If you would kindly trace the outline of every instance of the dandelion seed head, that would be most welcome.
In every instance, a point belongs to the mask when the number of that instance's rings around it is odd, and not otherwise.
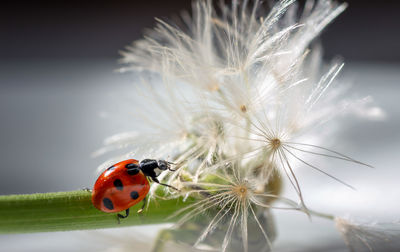
[[[247,180],[244,181],[233,186],[232,185],[231,191],[232,195],[237,199],[235,200],[241,201],[248,200],[249,198],[249,194],[251,193],[252,189],[253,188],[249,188],[249,186]]]
[[[221,3],[219,9],[214,9],[211,1],[194,1],[192,15],[184,14],[179,25],[160,20],[155,28],[149,31],[146,37],[127,47],[122,53],[123,71],[132,70],[141,77],[135,92],[138,104],[135,111],[148,131],[144,134],[124,134],[111,139],[101,153],[128,148],[140,158],[167,158],[177,164],[177,172],[161,172],[158,180],[179,187],[179,192],[166,189],[171,197],[196,198],[193,204],[175,214],[182,214],[178,226],[210,211],[213,215],[194,244],[199,245],[218,227],[225,227],[225,234],[221,242],[220,250],[227,251],[234,232],[238,231],[244,250],[248,251],[248,224],[251,219],[270,248],[271,240],[266,229],[258,218],[259,214],[276,207],[271,203],[279,200],[286,204],[286,209],[297,210],[309,214],[296,173],[296,169],[311,169],[347,186],[351,186],[313,163],[310,156],[336,159],[362,165],[367,165],[337,151],[313,143],[311,139],[324,140],[313,131],[339,114],[355,114],[378,118],[384,114],[376,105],[366,102],[355,108],[356,102],[348,102],[341,98],[342,90],[335,85],[344,63],[340,60],[325,63],[322,59],[322,51],[318,43],[312,43],[326,26],[348,6],[331,0],[308,1],[301,12],[294,0],[279,1],[270,9],[265,8],[261,0],[235,2],[231,5]],[[286,177],[290,186],[299,197],[295,200],[287,199],[280,196],[280,174]],[[159,185],[153,183],[149,194],[151,200],[156,199]]]
[[[273,151],[274,149],[274,151],[280,148],[281,146],[281,140],[277,138],[275,138],[271,140],[270,143],[269,143]]]
[[[258,231],[262,233],[264,249],[270,249],[273,237],[269,237],[269,232],[261,223],[259,212],[261,212],[276,208],[270,204],[275,200],[282,201],[284,207],[278,207],[278,209],[285,209],[302,211],[298,203],[271,193],[266,192],[264,188],[260,187],[255,183],[254,179],[245,175],[245,172],[235,169],[235,164],[230,164],[225,172],[217,171],[213,174],[208,174],[207,177],[213,177],[215,182],[201,182],[205,179],[201,179],[197,182],[181,182],[183,187],[187,190],[180,192],[183,194],[189,194],[196,197],[200,197],[200,199],[191,205],[176,212],[175,215],[182,215],[176,226],[178,227],[191,220],[195,220],[197,216],[205,216],[207,212],[211,211],[210,221],[203,228],[194,246],[200,245],[208,237],[213,233],[216,228],[226,227],[220,249],[222,251],[231,251],[229,244],[235,239],[239,239],[243,247],[241,251],[249,251],[249,246],[253,246],[248,241],[248,223],[253,223]]]
[[[240,110],[244,113],[248,112],[247,111],[247,109],[246,105],[242,105],[244,104],[240,105]]]

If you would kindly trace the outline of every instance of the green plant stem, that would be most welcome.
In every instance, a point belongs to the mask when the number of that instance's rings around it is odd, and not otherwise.
[[[0,196],[0,233],[18,233],[41,232],[78,230],[119,227],[137,225],[165,223],[170,222],[174,222],[175,218],[169,218],[176,210],[186,206],[192,201],[190,199],[183,202],[181,198],[176,199],[151,201],[148,207],[143,213],[139,214],[136,212],[141,208],[141,203],[131,207],[129,217],[121,220],[119,225],[116,213],[105,213],[100,211],[93,206],[91,202],[91,193],[87,191],[81,190],[77,191],[50,193],[44,193]]]

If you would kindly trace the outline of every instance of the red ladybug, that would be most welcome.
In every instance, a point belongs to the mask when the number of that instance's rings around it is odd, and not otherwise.
[[[118,212],[126,210],[126,215],[117,214],[118,218],[127,218],[129,214],[129,208],[134,205],[143,200],[143,207],[137,212],[140,212],[144,209],[146,201],[146,195],[148,194],[150,187],[147,177],[148,177],[153,181],[160,184],[178,190],[174,187],[166,184],[160,183],[157,177],[163,170],[167,170],[175,171],[170,168],[171,163],[164,160],[145,159],[140,162],[134,159],[131,159],[122,161],[106,169],[98,178],[94,186],[92,194],[92,202],[95,207],[100,210],[107,213]]]

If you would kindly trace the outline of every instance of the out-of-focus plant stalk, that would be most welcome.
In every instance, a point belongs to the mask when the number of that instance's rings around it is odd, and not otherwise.
[[[147,210],[140,214],[136,214],[137,210],[141,207],[141,203],[131,208],[130,214],[129,218],[122,219],[119,225],[116,213],[105,213],[98,210],[92,205],[91,198],[91,193],[83,190],[75,191],[51,193],[44,193],[17,195],[0,196],[0,233],[17,233],[40,232],[79,230],[129,226],[136,225],[153,224],[175,222],[174,218],[169,218],[175,211],[188,205],[192,199],[186,199],[184,203],[181,198],[165,200],[151,201]]]

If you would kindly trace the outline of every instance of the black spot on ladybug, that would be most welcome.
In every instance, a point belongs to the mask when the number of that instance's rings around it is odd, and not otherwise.
[[[115,169],[115,166],[110,166],[112,167],[107,168],[107,171],[111,171]]]
[[[127,171],[129,175],[135,175],[139,173],[140,169],[138,168],[130,168],[132,169],[128,169]]]
[[[125,165],[125,168],[129,169],[138,168],[139,166],[138,165],[133,163],[128,163],[130,164]]]
[[[115,179],[113,183],[117,190],[118,190],[122,191],[123,189],[123,184],[121,180],[119,179]]]
[[[108,209],[111,210],[115,209],[114,208],[112,201],[108,198],[104,198],[103,201],[104,206]]]
[[[125,164],[125,168],[129,169],[127,171],[129,175],[135,175],[139,173],[140,169],[138,165],[134,163],[130,163],[126,165]]]
[[[139,197],[139,193],[136,191],[132,191],[130,194],[131,198],[135,200],[136,199]]]

